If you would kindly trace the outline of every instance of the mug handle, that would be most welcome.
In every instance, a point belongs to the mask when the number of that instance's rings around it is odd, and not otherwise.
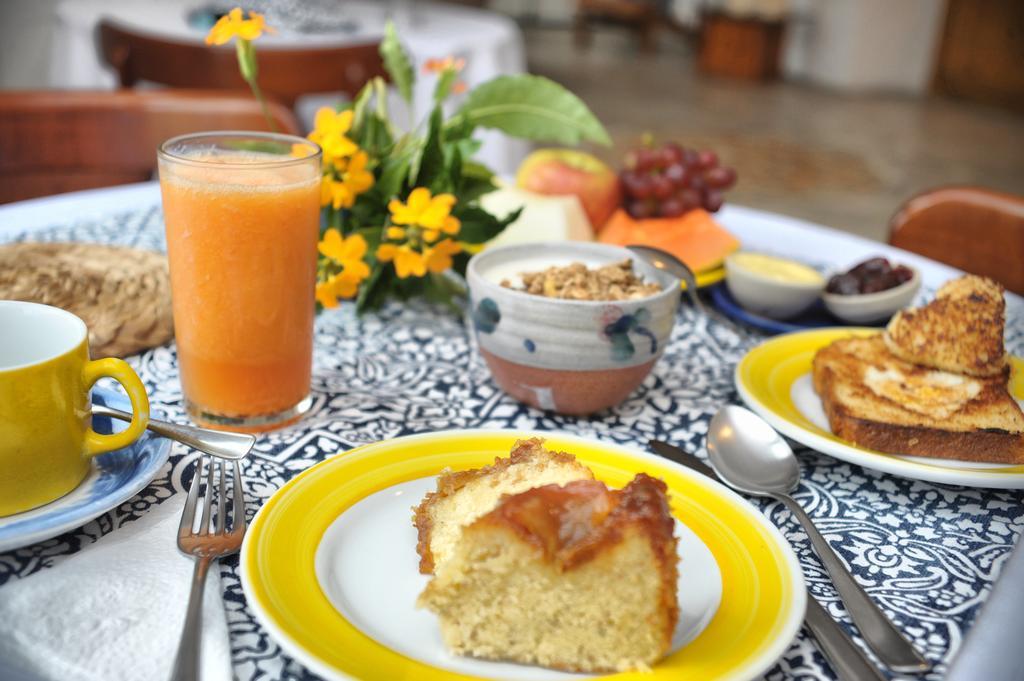
[[[87,362],[84,367],[82,377],[87,392],[100,377],[114,378],[123,386],[129,397],[132,407],[132,420],[124,431],[107,435],[98,434],[91,427],[85,432],[84,451],[86,456],[92,456],[129,446],[141,436],[149,422],[149,400],[144,386],[134,370],[124,360],[113,358],[107,358]]]

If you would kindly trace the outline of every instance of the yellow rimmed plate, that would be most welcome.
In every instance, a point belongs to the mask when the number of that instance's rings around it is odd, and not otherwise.
[[[710,286],[723,280],[726,275],[724,265],[720,265],[715,268],[695,273],[695,277],[697,288],[700,289]],[[684,280],[681,284],[681,289],[686,291],[687,285]]]
[[[766,341],[749,351],[737,365],[734,384],[745,403],[784,435],[812,449],[858,465],[909,478],[954,485],[994,488],[1024,488],[1024,466],[957,461],[886,454],[857,446],[832,434],[820,400],[814,391],[811,376],[812,358],[818,350],[841,338],[879,334],[879,329],[842,327],[810,330],[781,335]],[[1020,402],[1024,399],[1024,361],[1012,356],[1011,394]]]
[[[383,642],[389,637],[366,624],[381,613],[359,612],[358,597],[346,602],[343,582],[356,583],[363,578],[370,591],[381,578],[375,572],[393,569],[391,557],[403,553],[412,565],[402,573],[415,575],[415,532],[411,530],[409,509],[420,500],[413,490],[426,489],[429,480],[447,466],[457,469],[481,466],[509,452],[514,441],[531,433],[492,430],[488,431],[446,431],[379,442],[342,453],[307,470],[282,487],[261,508],[247,534],[241,553],[241,578],[246,597],[258,619],[289,654],[327,679],[454,679],[493,678],[552,679],[581,677],[534,667],[503,664],[493,673],[459,674],[461,659],[442,652],[437,659],[449,658],[445,664],[426,664],[429,654],[403,654]],[[641,470],[664,480],[670,489],[672,510],[685,532],[706,548],[720,580],[720,598],[690,642],[657,664],[652,673],[617,674],[608,678],[653,681],[660,679],[751,679],[764,671],[786,650],[803,620],[806,601],[801,570],[786,540],[754,507],[720,484],[660,457],[619,445],[557,433],[544,432],[549,447],[573,453],[610,486],[621,487]],[[399,530],[392,536],[375,531],[369,524],[386,506],[391,496],[400,504],[409,531]],[[424,615],[403,597],[385,615],[393,622]],[[395,584],[395,592],[409,591],[410,584]],[[376,552],[382,557],[375,566],[367,556]],[[433,645],[440,650],[442,644],[437,633]]]

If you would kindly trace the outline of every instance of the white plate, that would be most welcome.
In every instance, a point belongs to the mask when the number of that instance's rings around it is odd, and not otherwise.
[[[368,496],[344,512],[326,531],[317,549],[315,560],[317,580],[328,599],[341,614],[365,634],[381,644],[411,658],[432,666],[463,674],[508,681],[549,681],[590,677],[530,666],[473,659],[450,654],[443,644],[437,618],[430,612],[415,608],[415,601],[431,577],[417,571],[416,531],[410,521],[411,509],[427,492],[436,489],[436,478],[428,477],[401,483]],[[676,533],[680,558],[678,582],[680,617],[673,639],[672,651],[678,650],[702,632],[717,610],[722,594],[721,574],[710,549],[688,528],[677,520]]]

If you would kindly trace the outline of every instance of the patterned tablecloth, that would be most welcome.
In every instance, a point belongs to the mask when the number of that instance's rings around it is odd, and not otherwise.
[[[610,413],[584,419],[551,415],[525,407],[502,394],[473,350],[462,321],[425,306],[392,307],[359,319],[347,308],[320,316],[315,331],[314,408],[300,425],[261,438],[243,473],[251,509],[256,507],[293,476],[320,461],[358,445],[412,433],[451,428],[510,428],[566,431],[644,448],[648,438],[662,438],[705,456],[703,441],[709,418],[723,404],[739,401],[731,380],[736,362],[764,336],[717,318],[705,318],[684,305],[667,352],[638,391]],[[810,452],[802,452],[803,481],[796,496],[871,595],[937,666],[927,679],[941,679],[1024,527],[1024,492],[955,488],[898,478]],[[71,553],[145,514],[147,509],[185,491],[197,453],[177,444],[165,469],[139,496],[74,532],[0,556],[0,584],[44,570],[55,556]],[[237,556],[221,562],[220,570],[235,674],[240,679],[316,678],[286,655],[255,620],[240,587]],[[164,245],[159,204],[153,199],[139,207],[112,207],[100,218],[73,218],[38,229],[18,228],[9,221],[0,232],[0,241],[25,239],[98,241],[160,250]],[[170,420],[185,421],[174,345],[151,350],[130,360],[149,389],[155,412]],[[847,629],[851,623],[828,577],[796,523],[778,502],[754,500],[793,544],[813,593]],[[833,678],[831,671],[807,634],[802,633],[765,678]],[[883,250],[877,245],[844,246],[839,236],[819,229],[795,240],[788,226],[790,248],[809,248],[818,261],[847,264],[864,249]],[[1008,343],[1018,355],[1024,348],[1024,321],[1019,300],[1012,300]],[[776,237],[765,232],[763,244],[785,250]],[[725,224],[745,218],[734,208]],[[925,281],[929,296],[937,283]]]

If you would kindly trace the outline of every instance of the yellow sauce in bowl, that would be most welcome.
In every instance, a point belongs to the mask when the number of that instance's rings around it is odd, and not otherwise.
[[[796,284],[824,284],[824,277],[813,269],[798,262],[778,257],[763,254],[746,252],[739,252],[730,256],[730,264],[735,267],[777,281]]]

